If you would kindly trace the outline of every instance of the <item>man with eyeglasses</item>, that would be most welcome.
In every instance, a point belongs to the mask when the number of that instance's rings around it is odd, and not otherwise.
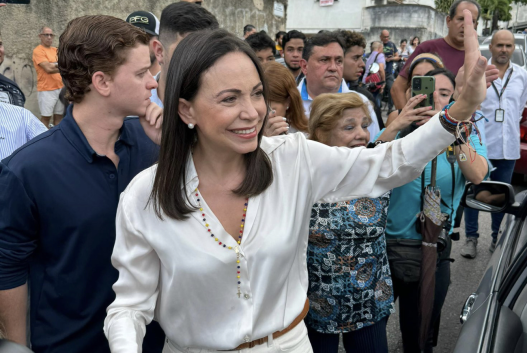
[[[64,111],[64,106],[59,98],[61,90],[63,86],[62,79],[59,73],[57,61],[58,61],[57,48],[52,46],[54,35],[52,29],[48,27],[43,27],[40,31],[39,36],[41,44],[36,47],[33,52],[33,61],[37,74],[37,86],[39,107],[41,114],[41,120],[46,127],[53,127],[49,124],[53,115],[53,124],[56,125],[61,122]]]

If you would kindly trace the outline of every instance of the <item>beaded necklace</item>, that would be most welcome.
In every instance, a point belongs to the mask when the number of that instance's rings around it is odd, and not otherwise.
[[[205,213],[203,208],[201,204],[200,193],[197,187],[195,190],[195,195],[201,215],[203,218],[203,222],[205,227],[213,240],[218,243],[218,245],[228,250],[233,250],[236,254],[237,276],[236,274],[237,282],[237,294],[240,299],[241,296],[241,288],[240,259],[240,255],[239,246],[231,247],[233,246],[228,246],[220,241],[212,232],[207,222]],[[237,244],[241,244],[241,241],[243,234],[248,203],[248,198],[246,198],[244,204],[243,212]]]

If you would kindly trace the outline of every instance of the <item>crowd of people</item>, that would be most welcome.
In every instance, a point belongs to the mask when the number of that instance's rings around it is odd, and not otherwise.
[[[510,183],[515,160],[519,158],[519,120],[527,98],[527,72],[510,61],[515,46],[513,34],[502,30],[493,35],[490,62],[480,55],[475,29],[482,9],[475,0],[455,0],[447,17],[448,35],[421,43],[419,37],[401,40],[399,49],[390,39],[390,33],[384,29],[365,59],[366,40],[361,33],[345,30],[325,31],[309,36],[297,30],[276,33],[274,39],[248,23],[238,35],[222,29],[215,16],[195,1],[172,2],[158,17],[147,11],[135,11],[124,20],[103,14],[74,18],[60,35],[58,48],[53,47],[53,29],[43,26],[32,57],[38,74],[39,119],[23,108],[26,97],[14,81],[0,77],[0,336],[38,352],[217,352],[221,351],[337,353],[340,337],[347,352],[388,353],[386,325],[398,299],[404,353],[431,352],[437,343],[441,311],[450,283],[451,237],[466,181],[478,184],[487,178]],[[421,297],[421,267],[424,262],[423,223],[416,215],[423,213],[423,195],[430,184],[441,188],[441,227],[446,235],[442,246],[438,246],[432,295]],[[461,254],[472,259],[477,254],[478,214],[465,209],[466,235]],[[413,77],[433,77],[436,90],[430,95],[412,94]],[[379,103],[385,90],[391,93],[388,97],[389,116],[384,123]],[[503,216],[496,214],[492,224],[493,252]],[[431,314],[423,316],[419,305],[430,301]],[[0,36],[0,65],[4,51]]]

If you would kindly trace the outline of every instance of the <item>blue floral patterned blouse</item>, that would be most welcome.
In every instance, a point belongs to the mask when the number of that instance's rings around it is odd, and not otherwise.
[[[345,333],[371,325],[388,315],[395,312],[393,300],[393,291],[388,259],[386,254],[385,229],[390,196],[389,192],[378,198],[363,198],[339,203],[318,203],[313,206],[311,215],[309,241],[307,257],[309,276],[308,296],[310,301],[310,310],[305,320],[307,326],[321,333]]]

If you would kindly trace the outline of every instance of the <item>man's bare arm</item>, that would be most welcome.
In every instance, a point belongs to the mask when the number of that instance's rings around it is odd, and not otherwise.
[[[7,339],[22,345],[27,346],[26,337],[27,294],[27,283],[23,285],[12,289],[4,290],[0,290],[0,326],[5,332]]]
[[[393,84],[390,93],[396,109],[403,109],[406,104],[406,95],[407,79],[399,75]]]
[[[59,73],[58,67],[56,63],[52,63],[45,61],[47,62],[42,62],[38,65],[41,66],[43,68],[46,73],[51,74]]]

